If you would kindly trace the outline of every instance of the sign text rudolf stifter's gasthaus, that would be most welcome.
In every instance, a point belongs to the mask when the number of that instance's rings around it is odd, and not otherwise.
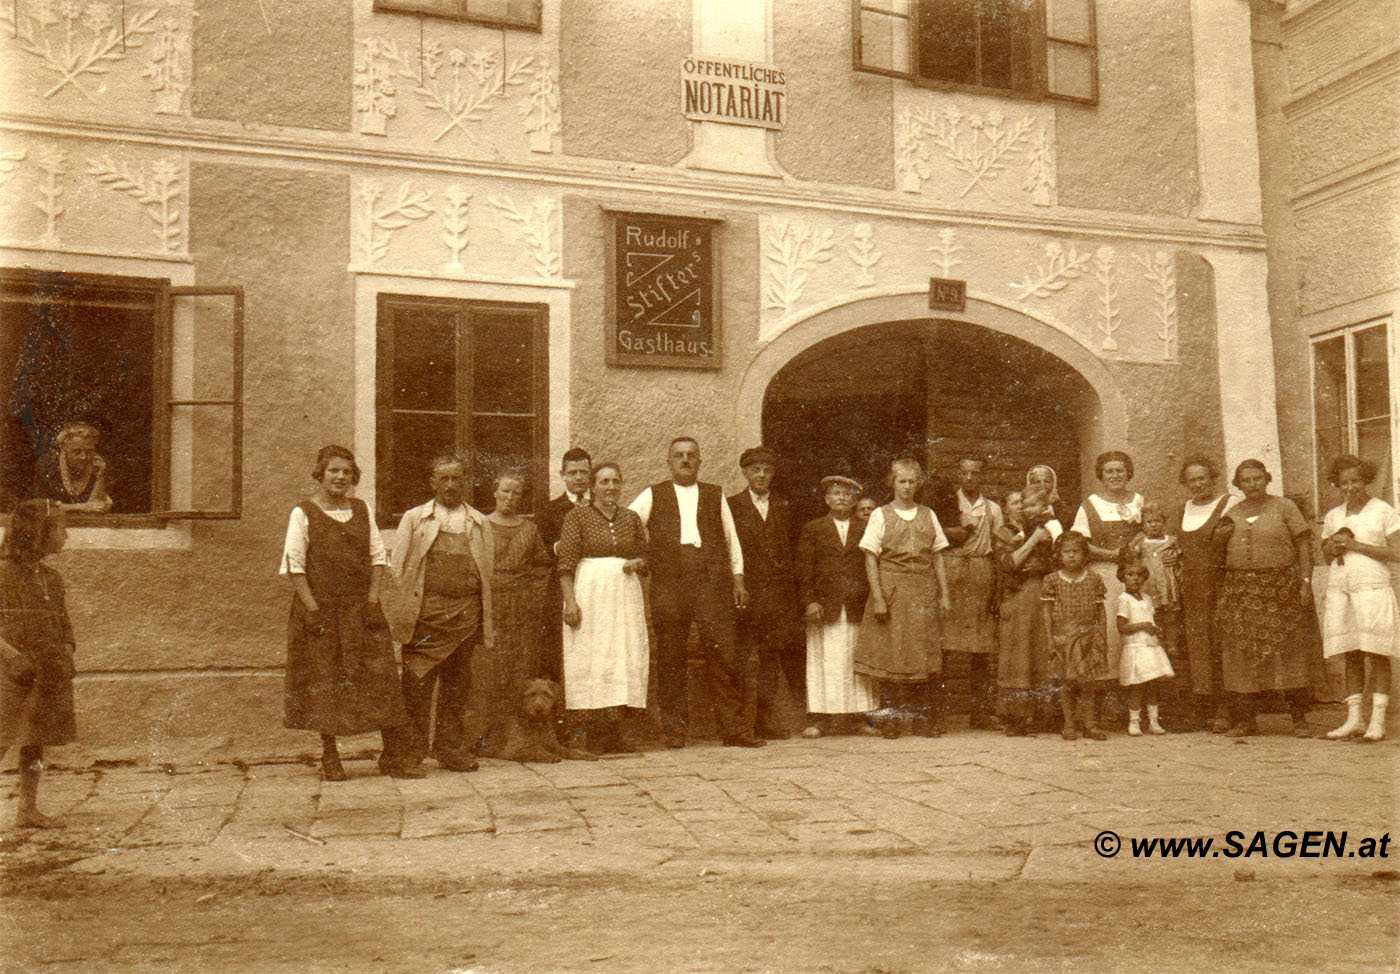
[[[682,100],[684,117],[693,120],[782,129],[786,118],[786,96],[784,72],[778,68],[752,63],[691,57],[686,57],[682,63]]]

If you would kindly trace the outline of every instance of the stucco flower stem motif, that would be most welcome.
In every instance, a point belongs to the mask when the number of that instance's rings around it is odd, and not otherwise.
[[[410,221],[424,219],[433,212],[428,191],[415,191],[408,180],[402,182],[393,201],[383,208],[378,203],[383,193],[382,185],[376,180],[364,180],[359,189],[360,208],[357,232],[357,240],[362,258],[371,265],[378,262],[387,252],[390,234],[409,225]]]
[[[468,212],[472,194],[460,189],[453,189],[445,194],[441,216],[443,228],[442,239],[449,249],[451,257],[445,268],[454,271],[462,272],[461,254],[467,248],[469,241],[469,223]]]
[[[45,229],[42,240],[50,246],[57,242],[57,220],[66,209],[60,201],[63,191],[62,178],[64,174],[65,153],[56,145],[49,145],[38,150],[35,155],[35,161],[45,174],[39,185],[40,200],[34,204],[45,216]]]
[[[519,225],[526,243],[533,253],[536,271],[541,278],[554,281],[562,276],[562,258],[554,243],[556,206],[553,201],[546,199],[538,201],[528,209],[520,209],[509,197],[491,197],[490,202],[510,221]]]
[[[451,82],[438,81],[442,61],[436,59],[428,66],[423,80],[415,90],[423,98],[428,108],[443,111],[449,120],[432,138],[435,143],[456,128],[467,134],[463,122],[479,120],[494,107],[490,102],[495,98],[504,98],[506,87],[524,84],[534,57],[517,59],[506,68],[498,63],[494,52],[480,48],[469,55],[455,47],[449,53]]]
[[[536,65],[531,82],[527,91],[527,98],[520,106],[520,112],[524,119],[531,152],[547,153],[552,151],[554,137],[561,131],[560,108],[558,87],[547,60],[541,58]]]
[[[770,231],[767,237],[765,302],[767,307],[787,313],[795,306],[805,288],[811,272],[817,264],[831,261],[835,234],[829,229],[814,232],[798,222],[773,219],[770,223]]]
[[[853,240],[848,251],[849,258],[860,270],[857,287],[871,287],[876,283],[873,271],[874,266],[880,261],[883,254],[875,248],[873,226],[869,223],[859,223],[853,229],[852,234]]]
[[[0,34],[17,43],[22,50],[39,58],[43,68],[60,76],[60,80],[41,95],[47,100],[69,85],[89,101],[95,101],[94,94],[79,82],[86,75],[101,75],[107,73],[110,64],[122,60],[130,50],[139,48],[145,36],[153,34],[157,9],[128,10],[123,28],[113,22],[111,4],[65,0],[56,6],[47,3],[27,4],[21,8],[7,3],[0,10]],[[83,34],[92,35],[85,44]]]
[[[1071,243],[1066,251],[1058,241],[1052,241],[1045,246],[1047,262],[1037,267],[1020,282],[1014,282],[1009,286],[1020,292],[1022,298],[1046,298],[1063,289],[1073,280],[1082,276],[1092,257],[1088,254],[1080,254]]]
[[[1144,269],[1146,279],[1152,288],[1155,301],[1154,315],[1158,324],[1155,335],[1163,344],[1163,360],[1171,360],[1177,352],[1179,325],[1176,291],[1175,264],[1170,254],[1164,251],[1156,251],[1150,261],[1135,253],[1134,258]]]
[[[963,261],[957,256],[964,248],[956,242],[956,230],[952,227],[943,227],[939,229],[938,242],[927,249],[934,254],[943,278],[951,278],[954,268]]]
[[[174,252],[179,250],[181,209],[175,203],[181,191],[180,187],[182,167],[178,159],[169,157],[158,159],[153,163],[149,176],[131,170],[127,163],[115,164],[104,155],[89,161],[87,172],[110,189],[131,196],[139,202],[156,225],[154,232],[164,251]]]
[[[0,151],[0,187],[4,186],[18,169],[22,161],[26,158],[27,152],[23,149]]]
[[[1114,335],[1120,326],[1116,284],[1114,268],[1115,252],[1112,247],[1104,245],[1097,248],[1092,259],[1094,277],[1100,288],[1098,296],[1100,328],[1103,337],[1101,347],[1103,351],[1116,351],[1119,347]]]

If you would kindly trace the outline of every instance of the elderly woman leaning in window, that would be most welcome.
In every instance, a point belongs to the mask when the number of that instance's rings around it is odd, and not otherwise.
[[[108,513],[113,506],[106,487],[106,462],[96,451],[101,432],[95,427],[83,421],[65,424],[40,465],[36,494],[59,503],[64,510],[94,513]]]

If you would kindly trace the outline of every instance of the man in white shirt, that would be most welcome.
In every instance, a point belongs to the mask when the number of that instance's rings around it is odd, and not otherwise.
[[[656,635],[656,667],[661,718],[668,747],[685,747],[688,720],[687,643],[692,624],[696,624],[722,740],[726,745],[756,747],[764,743],[744,721],[744,670],[735,647],[734,610],[747,605],[742,552],[729,506],[719,485],[697,482],[701,459],[697,440],[680,436],[671,442],[667,455],[671,479],[646,488],[630,506],[648,527],[652,617]]]

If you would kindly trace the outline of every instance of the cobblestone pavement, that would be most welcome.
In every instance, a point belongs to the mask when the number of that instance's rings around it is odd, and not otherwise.
[[[1389,859],[1218,858],[1133,861],[1126,845],[1136,836],[1223,836],[1227,831],[1346,830],[1352,850],[1362,836],[1381,836],[1397,826],[1397,742],[1363,745],[1267,734],[1239,742],[1203,734],[1071,743],[1046,734],[1028,740],[962,731],[937,740],[846,737],[775,742],[759,751],[707,745],[551,765],[485,761],[477,773],[455,774],[432,768],[426,781],[380,777],[368,758],[346,762],[351,781],[322,784],[314,768],[298,763],[82,767],[52,769],[42,780],[40,807],[67,820],[67,828],[51,833],[12,829],[15,776],[6,774],[3,845],[10,875],[64,869],[86,875],[246,875],[266,870],[424,877],[475,874],[743,869],[760,873],[812,867],[911,870],[932,878],[1143,881],[1146,869],[1176,879],[1223,877],[1239,869],[1284,876],[1367,876],[1397,868],[1395,849]],[[1104,829],[1119,833],[1126,847],[1113,859],[1096,856],[1092,842]]]

